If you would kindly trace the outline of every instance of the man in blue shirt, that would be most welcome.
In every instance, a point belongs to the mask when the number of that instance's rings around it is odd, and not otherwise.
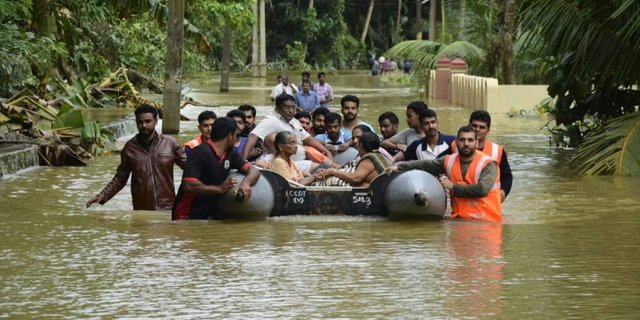
[[[341,128],[342,117],[337,113],[331,112],[326,115],[325,119],[325,123],[327,132],[323,134],[316,135],[315,138],[324,143],[326,148],[334,154],[345,151],[349,146],[349,139],[346,139],[344,133]]]
[[[302,111],[311,112],[319,106],[319,100],[316,93],[311,90],[311,84],[309,80],[303,80],[302,85],[302,90],[298,91],[295,96],[296,104]]]

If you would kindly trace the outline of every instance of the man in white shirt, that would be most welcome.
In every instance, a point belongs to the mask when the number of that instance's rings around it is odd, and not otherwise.
[[[266,116],[251,132],[248,137],[241,155],[245,159],[251,154],[251,150],[255,147],[258,139],[265,139],[266,136],[272,133],[277,133],[283,131],[289,131],[294,133],[299,143],[301,142],[305,145],[311,146],[321,152],[330,159],[332,159],[331,152],[324,147],[322,143],[310,135],[307,131],[303,129],[300,123],[294,116],[296,111],[295,98],[287,94],[281,94],[276,97],[275,102],[276,106],[273,113]],[[304,148],[298,148],[297,153],[291,158],[294,160],[301,160],[305,159],[305,155]]]
[[[294,84],[289,81],[289,78],[287,74],[282,74],[281,78],[281,82],[273,88],[271,95],[271,101],[275,101],[278,96],[284,93],[293,96],[298,92],[298,88]]]

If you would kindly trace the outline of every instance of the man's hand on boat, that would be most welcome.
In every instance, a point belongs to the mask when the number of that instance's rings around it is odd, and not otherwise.
[[[244,181],[240,183],[236,192],[237,193],[241,193],[244,195],[243,200],[243,202],[247,202],[249,199],[251,195],[251,191],[252,191],[250,184]]]
[[[399,171],[398,166],[389,166],[391,167],[387,167],[384,171],[384,173],[389,174],[396,172],[398,172]]]
[[[237,180],[232,178],[233,177],[228,177],[222,184],[218,186],[220,195],[221,194],[224,194],[229,190],[234,187],[237,183]]]

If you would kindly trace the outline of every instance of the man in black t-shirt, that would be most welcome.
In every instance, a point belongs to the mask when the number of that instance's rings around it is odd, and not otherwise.
[[[229,176],[230,169],[237,169],[247,176],[239,183],[238,192],[244,192],[244,201],[248,200],[251,194],[251,186],[255,184],[260,176],[258,170],[240,156],[234,148],[236,137],[236,122],[232,119],[227,117],[217,118],[214,123],[210,140],[201,144],[191,151],[183,175],[182,183],[179,189],[172,211],[172,219],[219,219],[217,210],[219,201],[226,192],[237,184],[237,181]]]

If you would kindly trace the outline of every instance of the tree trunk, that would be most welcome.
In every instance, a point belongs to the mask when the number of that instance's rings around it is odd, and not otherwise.
[[[422,4],[421,0],[416,0],[416,23],[417,27],[416,40],[422,40],[423,19],[422,18]],[[432,32],[428,33],[431,34],[431,33]]]
[[[360,41],[364,45],[365,41],[369,26],[372,14],[374,7],[375,0],[370,0],[369,6],[363,30],[361,34]]]
[[[229,83],[231,55],[232,36],[232,32],[231,27],[228,20],[224,29],[223,38],[223,48],[221,69],[220,80],[220,92],[229,92]]]
[[[265,9],[265,0],[258,0],[260,4],[259,6],[260,24],[260,61],[259,66],[260,72],[260,77],[266,77],[267,73],[266,54],[266,32]]]
[[[515,84],[515,79],[513,63],[513,38],[515,14],[515,0],[497,0],[498,4],[497,21],[499,25],[499,39],[501,51],[501,62],[502,80],[504,84]]]
[[[180,107],[181,94],[182,74],[183,33],[184,9],[184,0],[170,0],[168,4],[169,8],[168,21],[167,19],[168,29],[165,75],[165,90],[163,100],[163,125],[162,132],[168,134],[174,134],[179,133]]]
[[[436,34],[435,29],[436,31],[437,10],[437,0],[430,0],[429,5],[430,5],[429,24],[429,38],[428,36],[429,41],[434,41],[436,40],[435,36]]]
[[[303,60],[307,61],[306,60],[307,52],[308,45],[308,42],[305,41],[303,49]],[[308,6],[308,10],[309,12],[313,9],[314,5],[314,0],[310,0]]]
[[[252,77],[260,77],[259,60],[259,22],[258,7],[258,3],[254,1],[253,7],[253,11],[254,19],[252,34],[252,66],[251,64],[252,72]]]
[[[460,18],[459,25],[458,40],[463,40],[464,38],[465,19],[466,11],[466,0],[460,0]]]
[[[402,4],[402,0],[398,0],[398,4],[396,20],[396,33],[398,38],[399,38],[401,31],[401,14]]]
[[[32,18],[31,29],[38,35],[51,38],[53,30],[51,28],[53,24],[51,20],[51,0],[34,0],[32,6]]]
[[[441,31],[440,42],[443,43],[448,43],[448,41],[446,39],[446,21],[445,16],[446,18],[445,5],[444,0],[441,0],[441,19],[442,17],[441,24]]]

